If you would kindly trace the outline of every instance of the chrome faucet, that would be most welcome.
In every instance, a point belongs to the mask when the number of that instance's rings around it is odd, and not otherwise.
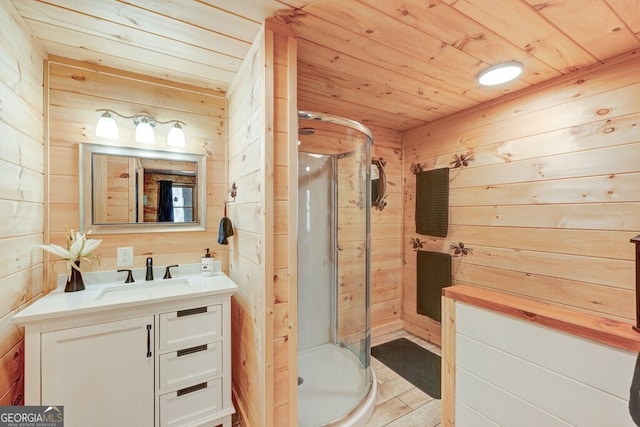
[[[153,262],[152,257],[148,257],[146,260],[146,273],[145,280],[147,281],[151,281],[154,279],[153,274]]]

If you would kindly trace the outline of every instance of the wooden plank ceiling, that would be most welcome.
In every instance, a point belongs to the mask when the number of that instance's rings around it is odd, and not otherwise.
[[[299,38],[299,108],[344,116],[361,122],[403,131],[433,120],[633,50],[640,47],[640,2],[632,0],[225,0],[11,0],[50,54],[104,65],[193,85],[225,91],[247,52],[264,19],[274,16],[294,30]],[[514,60],[524,64],[524,72],[517,81],[494,88],[480,87],[476,81],[477,74],[489,65]]]

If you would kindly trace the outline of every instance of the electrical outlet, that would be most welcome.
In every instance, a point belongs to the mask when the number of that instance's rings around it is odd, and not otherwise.
[[[121,247],[117,249],[117,267],[129,267],[133,266],[133,247]]]

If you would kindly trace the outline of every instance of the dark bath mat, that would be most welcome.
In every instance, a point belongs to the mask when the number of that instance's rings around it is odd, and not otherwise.
[[[430,396],[436,399],[441,399],[441,357],[427,350],[415,343],[405,338],[400,338],[395,340],[372,347],[371,352],[373,356],[415,386]]]

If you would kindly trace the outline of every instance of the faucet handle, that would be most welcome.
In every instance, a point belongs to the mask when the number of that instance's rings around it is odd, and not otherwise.
[[[164,277],[163,275],[163,279],[170,279],[172,278],[170,270],[170,268],[174,267],[178,267],[178,265],[170,265],[166,267]]]
[[[128,272],[127,278],[126,279],[124,283],[133,283],[134,281],[134,279],[132,275],[132,270],[128,269],[121,269],[116,271],[121,272]]]

